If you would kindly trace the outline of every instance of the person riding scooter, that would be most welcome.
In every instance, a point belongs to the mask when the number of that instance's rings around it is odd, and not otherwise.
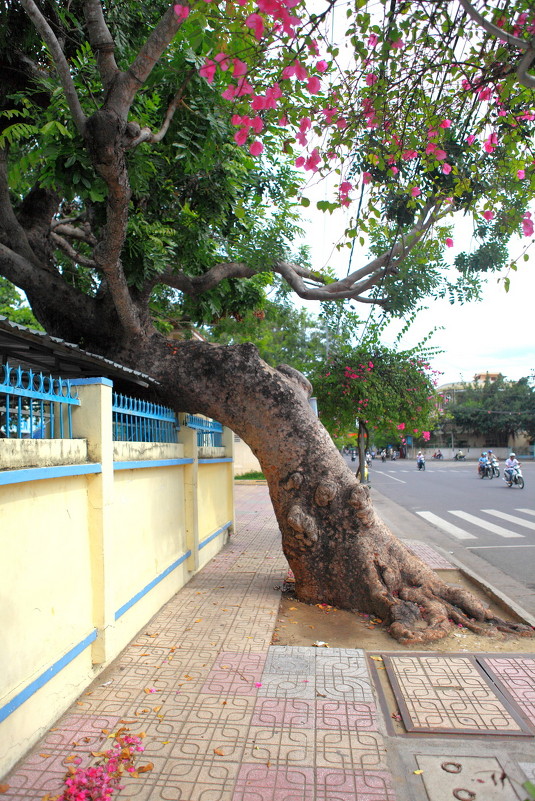
[[[424,469],[425,471],[425,458],[422,452],[420,451],[419,451],[416,458],[417,462],[417,466],[418,470]]]
[[[512,481],[515,468],[521,466],[516,457],[515,453],[511,453],[505,462],[504,476],[504,480],[507,484]]]
[[[481,455],[478,460],[478,475],[484,474],[489,463],[487,451],[483,451]]]

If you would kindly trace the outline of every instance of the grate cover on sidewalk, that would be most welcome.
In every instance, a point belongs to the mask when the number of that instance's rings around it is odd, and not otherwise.
[[[517,736],[533,735],[521,716],[509,703],[477,663],[474,657],[467,655],[448,656],[433,654],[383,655],[383,660],[406,730],[410,733],[487,734]]]
[[[416,759],[429,801],[450,801],[455,798],[464,801],[519,801],[519,798],[498,760],[493,757],[480,757],[458,756],[445,758],[432,755],[417,755]]]

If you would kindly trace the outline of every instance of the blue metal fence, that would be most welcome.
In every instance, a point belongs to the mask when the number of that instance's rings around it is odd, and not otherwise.
[[[113,392],[112,410],[113,416],[113,441],[161,442],[166,443],[176,443],[178,439],[179,424],[173,409],[146,401],[123,395]]]
[[[37,439],[72,438],[72,407],[80,405],[76,388],[71,385],[70,381],[17,366],[13,367],[7,363],[0,366],[0,436],[7,438],[30,438]]]
[[[197,443],[198,447],[208,446],[215,447],[223,447],[222,437],[223,427],[221,423],[195,415],[185,415],[184,423],[189,427],[197,430]]]

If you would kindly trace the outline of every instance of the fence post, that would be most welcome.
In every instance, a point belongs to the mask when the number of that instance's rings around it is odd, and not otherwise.
[[[192,552],[186,563],[190,572],[197,572],[199,565],[199,550],[198,499],[198,456],[197,431],[181,423],[180,429],[178,433],[178,441],[184,445],[184,457],[193,459],[193,463],[184,465],[184,508],[186,549]]]
[[[101,464],[101,472],[88,477],[88,525],[90,541],[93,617],[98,636],[92,647],[93,664],[100,664],[106,661],[111,652],[107,643],[112,635],[115,622],[112,590],[113,572],[113,561],[111,557],[111,540],[112,534],[111,515],[114,487],[112,420],[112,380],[102,377],[72,380],[72,384],[78,387],[80,405],[73,414],[73,437],[87,439],[89,460]]]

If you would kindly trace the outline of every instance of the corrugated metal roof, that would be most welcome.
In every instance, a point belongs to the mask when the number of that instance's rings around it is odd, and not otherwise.
[[[102,377],[114,378],[146,388],[158,386],[158,382],[149,376],[93,353],[84,350],[78,346],[61,339],[16,323],[0,314],[0,362],[8,361],[13,364],[20,364],[42,372],[49,372],[65,378]]]

